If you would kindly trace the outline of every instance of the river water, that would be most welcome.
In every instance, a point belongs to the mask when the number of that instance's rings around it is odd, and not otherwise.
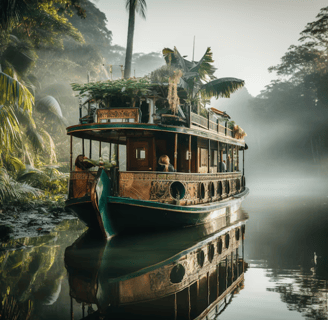
[[[110,319],[125,318],[137,319],[156,318],[186,319],[196,317],[225,320],[242,319],[328,319],[328,252],[327,248],[328,198],[323,191],[293,193],[277,188],[276,192],[267,192],[263,186],[261,190],[255,188],[244,201],[240,215],[229,222],[222,221],[213,229],[190,229],[178,232],[117,238],[108,243],[94,240],[85,230],[84,226],[76,220],[64,221],[50,234],[42,237],[17,239],[2,245],[0,249],[0,293],[3,299],[8,290],[7,306],[17,304],[22,315],[28,311],[28,300],[33,302],[30,319],[98,319],[97,303],[105,310],[102,317]],[[118,301],[116,296],[123,287],[128,307],[122,312],[106,307]],[[226,234],[230,234],[230,246],[217,259],[220,239],[226,240]],[[215,245],[214,260],[208,262],[211,243]],[[154,295],[150,300],[145,283],[149,280]],[[134,300],[148,300],[137,307],[130,303]],[[108,279],[121,279],[120,289]],[[217,279],[217,287],[211,285],[213,278]],[[164,283],[168,274],[172,283]],[[237,228],[242,234],[237,239]],[[209,289],[203,290],[205,281]],[[207,254],[202,259],[201,250]],[[210,305],[208,312],[202,313]]]

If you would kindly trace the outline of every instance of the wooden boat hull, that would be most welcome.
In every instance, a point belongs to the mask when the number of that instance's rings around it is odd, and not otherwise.
[[[191,226],[208,223],[213,220],[222,218],[226,219],[240,208],[242,201],[247,195],[249,191],[247,188],[241,193],[226,200],[204,205],[186,206],[182,206],[156,202],[109,196],[103,191],[103,185],[94,200],[90,197],[85,197],[66,201],[66,207],[72,210],[78,218],[82,220],[87,226],[93,229],[100,229],[103,235],[107,238],[117,234],[126,233],[135,233],[149,231],[178,228]]]

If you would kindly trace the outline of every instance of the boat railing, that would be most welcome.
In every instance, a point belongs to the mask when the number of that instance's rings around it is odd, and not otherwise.
[[[127,108],[121,108],[101,109],[97,109],[97,122],[100,123],[104,123],[111,122],[109,123],[120,122],[125,122],[138,123],[140,118],[140,108],[129,107]]]
[[[211,120],[210,114],[209,112],[207,118],[201,115],[191,112],[191,124],[201,128],[216,132],[221,135],[229,136],[230,137],[234,138],[234,134],[233,130],[227,127],[220,124],[220,122]]]
[[[243,176],[241,172],[230,172],[198,174],[196,173],[174,173],[160,172],[138,171],[119,171],[118,194],[122,197],[128,197],[141,200],[146,200],[183,205],[191,205],[203,203],[207,203],[224,199],[241,192],[245,189]]]
[[[94,171],[71,171],[70,174],[69,196],[70,200],[72,198],[79,198],[90,194],[93,183],[98,172]]]

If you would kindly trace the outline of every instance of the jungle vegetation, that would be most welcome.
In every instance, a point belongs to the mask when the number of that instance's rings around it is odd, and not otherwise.
[[[2,204],[13,201],[20,202],[36,196],[46,197],[50,194],[58,198],[57,195],[66,193],[68,165],[68,140],[64,130],[67,125],[75,123],[78,116],[78,103],[70,83],[85,83],[88,75],[91,80],[102,80],[121,76],[120,66],[124,64],[125,48],[112,44],[112,32],[106,27],[107,17],[89,0],[55,0],[51,2],[40,0],[5,0],[0,2],[0,152],[0,200]],[[131,58],[138,63],[140,73],[150,73],[152,66],[142,62],[150,57],[157,68],[162,64],[161,55],[156,53],[146,54],[138,53]]]

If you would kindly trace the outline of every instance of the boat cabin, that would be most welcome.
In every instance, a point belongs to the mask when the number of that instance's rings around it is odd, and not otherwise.
[[[216,201],[227,198],[244,190],[245,186],[244,169],[243,164],[241,169],[241,152],[243,160],[244,151],[247,147],[244,140],[245,133],[231,121],[227,114],[214,108],[209,109],[205,115],[197,114],[188,104],[180,105],[173,113],[158,95],[149,93],[140,98],[115,100],[92,98],[80,106],[80,124],[67,128],[67,132],[71,137],[71,185],[69,197],[79,197],[90,194],[90,186],[96,174],[99,167],[107,169],[113,184],[112,195],[142,200],[147,200],[184,205],[191,205]],[[163,168],[159,168],[159,159],[163,154],[168,156],[175,172],[162,172]],[[72,164],[81,154],[84,162],[94,160],[94,168],[83,170],[85,166]],[[81,187],[73,187],[74,183],[80,183]]]

